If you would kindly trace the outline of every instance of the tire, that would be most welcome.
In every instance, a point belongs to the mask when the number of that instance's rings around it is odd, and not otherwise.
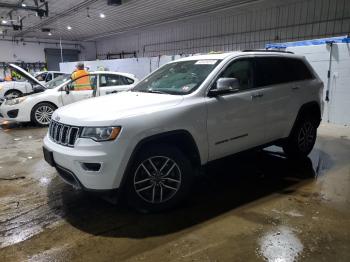
[[[309,115],[305,115],[298,120],[297,121],[290,135],[287,139],[283,146],[284,151],[289,158],[306,158],[313,148],[314,147],[317,135],[317,126],[318,128],[317,120],[313,117]]]
[[[22,92],[18,90],[10,90],[6,92],[5,97],[6,99],[10,99],[20,97],[22,94]]]
[[[57,108],[57,107],[50,103],[44,102],[42,103],[36,104],[32,110],[31,115],[31,119],[33,123],[34,124],[38,126],[42,126],[42,127],[50,125],[49,124],[53,113]]]
[[[188,194],[193,180],[194,174],[192,164],[184,154],[180,150],[173,146],[169,145],[156,145],[151,148],[141,150],[137,155],[128,174],[126,195],[128,204],[131,207],[142,213],[159,212],[171,209],[178,205]]]

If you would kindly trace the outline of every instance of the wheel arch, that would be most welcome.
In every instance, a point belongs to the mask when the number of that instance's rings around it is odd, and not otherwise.
[[[295,128],[295,127],[298,122],[304,115],[309,114],[315,116],[317,127],[320,125],[322,118],[321,112],[321,108],[318,102],[314,101],[313,101],[305,103],[301,106],[296,117],[291,130],[289,134],[291,134]]]
[[[189,131],[185,130],[174,130],[146,137],[139,141],[134,148],[127,163],[124,174],[119,187],[119,194],[123,194],[123,190],[127,181],[127,177],[130,171],[138,153],[149,145],[154,144],[161,144],[172,145],[180,149],[183,153],[188,155],[192,164],[195,168],[199,168],[201,165],[201,160],[199,150],[197,145],[193,137]]]
[[[20,90],[15,88],[12,88],[8,90],[4,93],[4,96],[8,95],[10,92],[15,91],[21,93],[22,94],[24,93]]]

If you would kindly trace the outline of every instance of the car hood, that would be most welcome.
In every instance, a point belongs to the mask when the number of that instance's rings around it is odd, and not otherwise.
[[[29,73],[22,68],[14,64],[9,64],[10,68],[15,71],[30,82],[31,83],[35,85],[38,85],[43,87],[44,88],[46,87],[39,81]]]
[[[70,125],[85,126],[108,125],[112,125],[117,120],[128,117],[137,115],[148,114],[160,110],[175,106],[183,101],[183,97],[179,95],[156,94],[152,93],[130,92],[120,92],[120,93],[89,99],[74,103],[56,110],[52,118],[57,121]]]

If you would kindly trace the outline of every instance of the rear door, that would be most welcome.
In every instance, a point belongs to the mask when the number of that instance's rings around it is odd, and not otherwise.
[[[271,142],[278,139],[288,136],[291,123],[298,110],[300,102],[295,92],[298,92],[300,83],[296,82],[295,79],[296,69],[290,67],[288,63],[289,58],[275,55],[277,56],[261,56],[256,58],[257,87],[264,89],[264,96],[261,102],[263,103],[266,110],[265,125],[265,143]]]
[[[111,74],[101,74],[99,77],[99,90],[98,94],[101,95],[106,95],[119,92],[124,91],[130,90],[133,86],[134,80],[130,78],[121,75]]]
[[[81,77],[67,84],[66,88],[69,88],[69,93],[64,90],[61,91],[62,102],[64,106],[65,105],[70,104],[78,101],[90,98],[94,96],[94,92],[96,92],[97,88],[97,79],[98,79],[97,75],[91,75],[91,74],[87,76],[81,76],[84,77],[88,77],[90,82],[90,86],[89,90],[80,90],[77,88],[76,81],[78,81]]]

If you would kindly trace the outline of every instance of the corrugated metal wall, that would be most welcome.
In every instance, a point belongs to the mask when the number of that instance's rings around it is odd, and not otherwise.
[[[105,58],[107,53],[112,53],[137,51],[139,57],[146,56],[171,55],[176,54],[189,54],[213,51],[225,51],[255,48],[263,48],[266,43],[273,42],[283,42],[326,37],[330,36],[347,35],[350,31],[350,0],[322,0],[288,1],[267,0],[262,3],[239,8],[229,9],[181,21],[164,24],[156,27],[121,34],[112,38],[97,40],[97,52],[99,58]]]

